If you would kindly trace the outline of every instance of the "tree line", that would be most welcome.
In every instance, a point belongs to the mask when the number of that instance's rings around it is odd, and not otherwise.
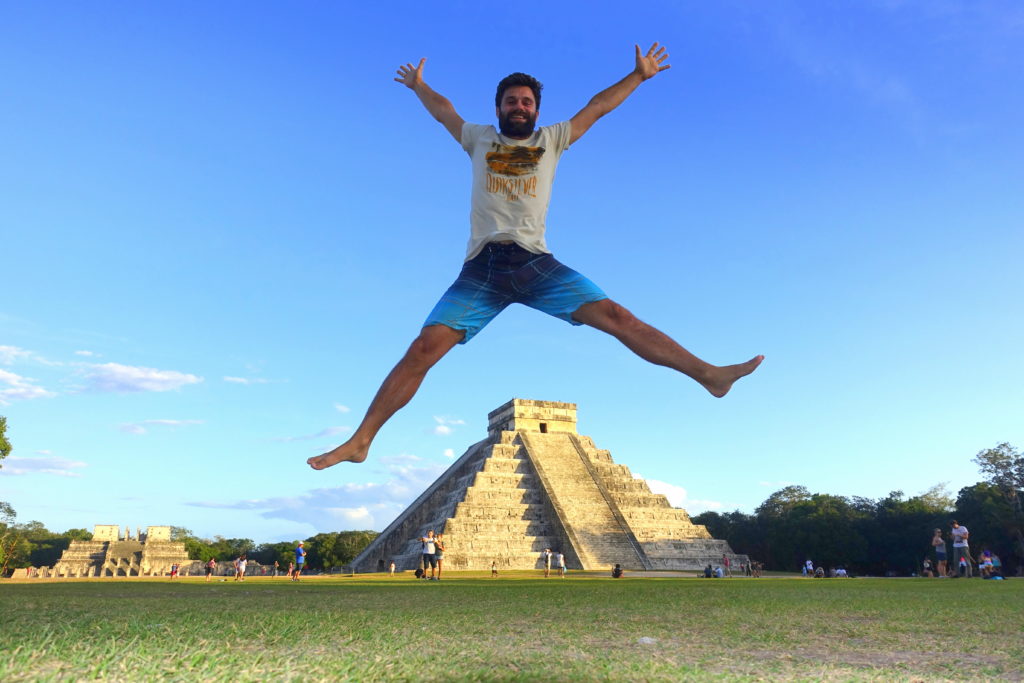
[[[249,560],[271,567],[276,560],[280,568],[287,568],[295,558],[294,551],[299,541],[256,544],[253,540],[244,538],[224,538],[216,535],[213,539],[201,539],[188,530],[180,527],[172,527],[171,540],[182,541],[191,559],[205,562],[212,558],[218,561],[231,561],[244,554]],[[347,565],[378,536],[379,532],[368,530],[349,530],[322,533],[303,539],[306,552],[305,564],[308,569],[327,571]]]
[[[772,570],[795,571],[809,558],[817,566],[844,567],[857,573],[875,575],[908,575],[920,572],[924,558],[931,555],[933,529],[941,529],[948,542],[951,519],[956,519],[970,530],[970,549],[975,558],[986,548],[999,555],[1009,576],[1024,565],[1024,456],[1007,442],[980,452],[973,458],[985,480],[961,489],[954,499],[940,484],[917,496],[907,497],[899,489],[878,500],[810,492],[804,486],[788,486],[770,495],[752,514],[705,512],[692,518],[694,523],[705,525],[713,537],[727,540],[735,552],[744,553]]]

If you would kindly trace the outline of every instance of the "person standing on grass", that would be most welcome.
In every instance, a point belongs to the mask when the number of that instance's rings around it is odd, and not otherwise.
[[[498,568],[496,562],[497,561],[492,560],[491,571],[491,577],[493,578],[497,578],[498,574]]]
[[[216,562],[215,558],[211,557],[205,565],[206,582],[209,582],[216,566]]]
[[[388,568],[389,576],[394,576],[396,567],[395,562],[392,560],[389,564]]]
[[[565,555],[560,551],[556,553],[556,562],[559,575],[561,578],[565,578],[566,572]]]
[[[662,332],[640,320],[609,297],[592,281],[556,260],[547,248],[545,223],[556,167],[561,155],[600,119],[623,103],[644,82],[670,68],[664,47],[655,42],[644,54],[636,44],[634,68],[622,79],[597,94],[569,120],[535,129],[540,108],[542,84],[527,73],[514,73],[500,81],[494,98],[498,127],[465,123],[450,101],[428,86],[423,77],[425,59],[398,67],[396,81],[413,91],[425,108],[470,155],[473,175],[470,220],[471,233],[462,271],[428,316],[414,342],[384,380],[350,440],[306,462],[318,471],[342,462],[363,463],[378,432],[393,415],[413,398],[429,370],[456,345],[467,343],[509,304],[520,303],[575,325],[587,325],[613,336],[644,360],[689,375],[715,397],[725,396],[737,380],[753,372],[764,358],[761,354],[736,365],[716,366],[703,361]],[[634,241],[626,229],[622,238]]]
[[[437,566],[437,571],[436,580],[441,580],[444,554],[445,548],[443,540],[443,534],[438,534],[435,536],[434,543],[435,549],[434,556]]]
[[[542,554],[542,559],[544,566],[544,577],[548,578],[549,576],[553,554],[550,548],[545,548]]]
[[[434,530],[430,529],[425,537],[420,537],[421,547],[421,559],[423,571],[423,578],[429,580],[433,580],[437,565],[435,554],[435,547]],[[428,566],[430,567],[430,576],[426,575]]]
[[[947,573],[946,544],[942,536],[942,532],[940,528],[935,528],[931,542],[936,558],[936,564],[937,576],[941,577],[945,577]]]
[[[292,573],[292,581],[299,581],[304,565],[306,555],[306,551],[304,548],[304,541],[299,541],[297,546],[295,549],[295,560],[294,565],[295,567]]]
[[[964,526],[959,524],[957,520],[951,520],[951,534],[953,541],[952,545],[954,557],[964,558],[966,562],[966,567],[964,571],[964,564],[960,564],[960,575],[970,579],[973,576],[969,543],[969,530]]]

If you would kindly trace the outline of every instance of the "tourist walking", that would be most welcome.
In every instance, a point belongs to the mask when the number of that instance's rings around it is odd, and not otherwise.
[[[216,566],[216,559],[212,556],[205,565],[206,582],[209,582]]]
[[[565,578],[566,571],[565,558],[563,553],[560,550],[556,555],[556,562],[559,575],[561,578]]]
[[[550,548],[545,548],[542,554],[542,559],[544,566],[544,577],[547,578],[549,577],[553,553]]]
[[[299,541],[297,546],[294,551],[295,555],[294,569],[292,572],[292,581],[300,581],[301,573],[303,569],[306,556],[306,551],[304,548],[304,541]]]
[[[235,567],[236,571],[234,579],[236,581],[244,581],[247,562],[247,558],[244,553],[235,560]]]
[[[547,247],[545,222],[556,168],[560,156],[602,117],[618,107],[644,82],[669,68],[666,49],[655,42],[644,54],[636,44],[633,70],[622,79],[595,95],[572,119],[535,129],[541,102],[542,83],[524,73],[513,73],[499,82],[494,105],[499,127],[466,123],[449,100],[428,86],[423,77],[425,58],[399,67],[395,81],[412,90],[425,108],[470,155],[472,170],[470,237],[462,270],[423,323],[420,333],[380,386],[357,429],[347,442],[306,462],[317,471],[342,462],[363,462],[380,428],[413,397],[430,369],[457,344],[465,344],[511,303],[520,303],[575,325],[586,325],[611,335],[644,360],[676,370],[694,379],[716,398],[726,395],[737,380],[753,372],[764,359],[760,354],[743,363],[718,367],[703,361],[662,332],[635,317],[626,308],[611,300],[594,282],[556,260]]]

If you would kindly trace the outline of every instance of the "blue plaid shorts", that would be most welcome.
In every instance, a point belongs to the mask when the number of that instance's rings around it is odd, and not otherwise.
[[[534,254],[514,243],[504,244],[491,242],[475,257],[465,263],[457,279],[442,296],[424,323],[424,327],[438,324],[466,332],[460,343],[466,343],[511,303],[520,303],[576,325],[582,324],[571,317],[581,305],[609,298],[600,288],[587,278],[556,260],[551,254]]]

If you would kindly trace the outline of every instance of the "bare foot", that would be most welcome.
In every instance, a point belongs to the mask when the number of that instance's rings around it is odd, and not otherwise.
[[[361,463],[365,460],[368,454],[368,445],[362,445],[349,441],[328,452],[321,455],[309,458],[307,462],[314,470],[321,470],[341,462]]]
[[[714,397],[724,397],[730,390],[734,382],[743,377],[752,373],[764,359],[764,355],[758,355],[745,363],[716,367],[709,373],[709,380],[700,382]]]

